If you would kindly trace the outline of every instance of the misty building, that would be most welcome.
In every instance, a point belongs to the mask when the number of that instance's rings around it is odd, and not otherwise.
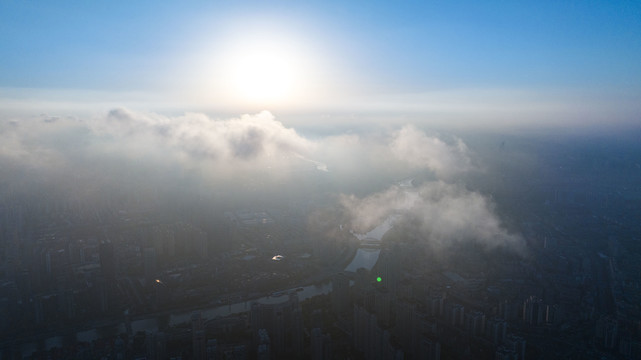
[[[427,314],[430,316],[434,317],[438,317],[442,314],[443,310],[443,307],[444,299],[442,295],[431,295],[427,300]]]
[[[513,301],[508,300],[504,300],[499,303],[499,309],[498,316],[508,321],[515,321],[518,319],[522,319],[523,314],[522,303],[518,303]]]
[[[414,327],[415,305],[404,301],[397,301],[395,304],[395,322],[394,331],[401,345],[406,352],[412,352],[415,343],[414,341],[415,334]]]
[[[251,318],[252,332],[254,335],[254,342],[258,346],[259,338],[258,334],[260,329],[265,329],[269,335],[271,343],[272,355],[276,358],[298,358],[302,355],[303,343],[303,333],[302,314],[297,294],[292,292],[288,297],[283,296],[266,298],[252,304],[250,316]]]
[[[505,339],[504,346],[508,349],[513,351],[517,356],[518,360],[525,360],[525,354],[526,340],[519,336],[512,334],[508,334]]]
[[[502,343],[506,337],[507,323],[504,319],[500,318],[493,318],[488,320],[486,326],[486,336],[493,344],[497,345]]]
[[[607,349],[615,349],[618,345],[618,332],[619,324],[617,319],[610,316],[604,316],[597,320],[596,324],[595,335],[598,344]]]
[[[486,321],[485,314],[479,311],[475,311],[464,315],[465,319],[465,329],[467,333],[471,336],[476,337],[482,336],[485,331]]]
[[[103,277],[109,282],[115,281],[116,275],[116,260],[113,243],[107,241],[103,241],[99,247],[99,254],[101,270]]]
[[[218,347],[217,340],[215,339],[211,339],[207,341],[207,350],[206,348],[207,356],[207,360],[216,360],[218,357]]]
[[[321,328],[312,328],[310,335],[310,343],[311,360],[329,360],[332,358],[331,345],[331,337],[327,334],[323,334]]]
[[[416,313],[414,319],[414,324],[415,330],[414,330],[417,334],[430,335],[434,336],[438,335],[438,324],[436,320],[427,316],[428,315]]]
[[[143,248],[143,259],[144,273],[146,281],[150,283],[154,280],[157,272],[156,265],[156,253],[155,248],[151,247]]]
[[[343,315],[347,313],[350,308],[349,289],[349,279],[345,274],[339,273],[334,276],[332,280],[332,294],[331,296],[332,308],[335,314],[339,315]]]
[[[219,354],[221,359],[233,359],[244,360],[248,359],[248,355],[247,348],[244,344],[219,344]]]
[[[518,354],[514,351],[504,346],[499,346],[501,347],[498,347],[495,353],[495,360],[519,360]]]
[[[271,342],[268,333],[266,329],[258,329],[258,346],[256,351],[258,360],[271,360]]]
[[[354,305],[353,316],[353,334],[352,332],[353,345],[356,350],[362,353],[365,359],[379,360],[388,359],[403,359],[403,352],[398,345],[392,342],[392,337],[390,331],[380,326],[377,319],[376,315],[371,313],[363,307],[358,305]]]
[[[176,253],[176,241],[174,232],[172,226],[164,225],[160,225],[155,227],[151,230],[152,234],[153,242],[155,248],[158,249],[158,255],[167,259],[171,259],[175,257]]]
[[[392,321],[391,312],[392,297],[390,293],[387,289],[383,288],[378,288],[375,292],[375,311],[379,321],[383,326],[390,326]]]
[[[100,276],[95,279],[93,292],[95,301],[97,305],[97,309],[102,313],[108,312],[112,307],[111,287],[104,277]]]
[[[204,328],[204,323],[200,312],[194,312],[191,317],[192,329],[192,338],[193,358],[196,360],[205,360],[206,358],[207,349],[206,338]]]
[[[423,336],[419,342],[418,350],[416,358],[418,359],[433,360],[440,360],[441,347],[439,342],[436,341],[427,337]]]
[[[446,303],[446,319],[451,326],[457,327],[461,328],[464,324],[465,309],[463,305],[456,303]]]
[[[397,245],[394,249],[385,249],[381,250],[377,268],[381,275],[383,285],[392,292],[395,292],[399,284],[401,277],[401,261],[399,249]]]
[[[45,318],[43,301],[43,297],[39,295],[37,295],[32,299],[33,313],[34,320],[35,324],[41,324],[44,322]]]
[[[199,229],[194,229],[193,240],[194,244],[194,248],[196,252],[196,256],[200,257],[202,259],[207,259],[209,256],[209,247],[208,238],[206,233]]]
[[[148,352],[150,359],[157,360],[163,360],[168,358],[167,349],[167,344],[168,336],[163,332],[157,332],[147,337],[148,341]]]
[[[374,346],[372,337],[373,330],[369,329],[377,327],[375,315],[370,313],[364,308],[354,304],[353,319],[353,331],[352,333],[353,345],[356,350],[364,353],[366,359],[367,357],[367,352]]]
[[[2,297],[4,298],[0,298],[0,333],[1,333],[8,330],[9,328],[11,316],[10,307],[10,302],[8,298],[6,297]]]
[[[63,314],[68,319],[72,319],[76,317],[76,304],[75,300],[74,291],[68,288],[59,290],[58,295],[57,293],[59,313]]]
[[[323,324],[323,310],[321,309],[316,309],[312,311],[311,316],[311,328],[322,328]]]
[[[45,283],[43,284],[45,289],[52,289],[55,284],[58,277],[64,274],[65,269],[67,269],[67,255],[65,249],[46,249],[44,253],[44,266],[45,272],[44,277]]]
[[[547,310],[547,306],[543,302],[543,300],[535,296],[531,296],[525,300],[523,306],[523,313],[522,318],[525,323],[531,325],[543,325],[546,321]]]

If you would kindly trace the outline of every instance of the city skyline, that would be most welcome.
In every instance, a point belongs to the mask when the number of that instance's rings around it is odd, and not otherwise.
[[[641,235],[641,1],[552,2],[316,1],[65,2],[0,0],[0,359],[166,359],[509,360],[586,359],[631,360],[641,359]]]

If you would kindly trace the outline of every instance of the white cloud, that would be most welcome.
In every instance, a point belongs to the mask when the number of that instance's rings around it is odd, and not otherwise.
[[[407,163],[416,168],[432,170],[439,178],[448,178],[466,171],[470,170],[472,167],[468,149],[462,140],[457,138],[455,144],[450,145],[435,137],[429,137],[423,132],[410,125],[406,125],[394,134],[393,140],[390,144],[391,151],[398,159]]]
[[[39,172],[39,177],[73,194],[104,193],[107,197],[112,190],[124,185],[137,194],[148,189],[161,193],[168,189],[183,189],[192,185],[202,186],[199,191],[227,191],[231,189],[245,193],[246,184],[260,192],[265,192],[269,179],[275,180],[274,194],[280,189],[304,188],[305,184],[288,183],[284,188],[280,180],[289,176],[289,170],[301,165],[310,170],[329,170],[327,190],[337,194],[350,188],[361,194],[374,193],[368,196],[340,195],[339,201],[349,214],[354,232],[365,233],[383,222],[391,215],[397,213],[418,226],[417,231],[433,246],[444,246],[453,241],[476,241],[491,247],[503,245],[522,250],[522,240],[504,229],[487,198],[462,186],[442,182],[473,168],[469,150],[459,138],[450,144],[410,126],[405,126],[391,135],[387,132],[372,136],[350,134],[310,140],[278,121],[268,111],[224,120],[214,120],[203,114],[193,113],[172,117],[151,113],[139,113],[124,109],[115,109],[102,116],[87,120],[43,115],[38,117],[0,122],[0,172],[4,174],[4,181],[20,182],[27,173]],[[407,189],[394,186],[384,191],[378,191],[393,178],[401,178],[418,169],[431,170],[441,181],[427,182],[417,189]]]
[[[190,113],[177,117],[166,117],[156,114],[140,114],[121,109],[116,109],[109,112],[105,122],[100,124],[98,130],[113,134],[123,138],[132,137],[145,137],[166,145],[169,149],[179,151],[195,159],[207,159],[227,162],[234,161],[250,161],[264,158],[307,153],[312,147],[312,143],[299,135],[292,129],[275,120],[274,116],[266,111],[253,115],[244,115],[239,118],[224,120],[213,120],[202,114]]]
[[[211,188],[216,184],[237,184],[236,191],[248,178],[260,185],[288,178],[291,169],[302,166],[312,169],[322,167],[320,162],[310,160],[315,144],[278,122],[270,112],[264,112],[223,120],[214,120],[203,114],[189,113],[182,116],[170,117],[152,113],[139,113],[124,109],[115,109],[102,116],[80,120],[73,118],[45,115],[0,121],[0,170],[5,174],[5,182],[31,181],[37,178],[52,186],[72,192],[74,188],[93,188],[114,189],[124,185],[133,190],[162,184],[162,189],[180,188],[191,182],[206,184]]]
[[[448,184],[441,181],[427,182],[417,189],[408,190],[394,185],[387,190],[362,198],[351,195],[341,195],[340,202],[349,215],[354,232],[365,233],[383,222],[392,215],[398,215],[409,224],[416,224],[418,231],[428,245],[440,248],[461,241],[470,241],[479,243],[491,248],[503,246],[522,253],[525,247],[522,237],[510,233],[501,225],[501,221],[494,212],[492,203],[479,193],[470,191],[459,185]]]

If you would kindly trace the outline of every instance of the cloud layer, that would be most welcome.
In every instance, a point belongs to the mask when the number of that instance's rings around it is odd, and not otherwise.
[[[211,197],[251,200],[259,192],[267,194],[298,170],[315,171],[325,165],[308,159],[316,144],[278,122],[269,111],[222,120],[212,119],[203,114],[190,113],[180,116],[171,117],[152,113],[142,113],[116,108],[101,116],[82,119],[44,115],[26,118],[0,120],[0,196],[22,196],[38,192],[61,200],[70,199],[87,204],[104,202],[115,196],[136,197],[152,203],[172,201],[167,199],[195,199]]]
[[[451,184],[447,181],[459,180],[468,172],[475,170],[470,151],[461,139],[455,138],[451,145],[437,137],[430,136],[413,126],[407,125],[393,133],[387,145],[389,151],[397,161],[403,162],[415,170],[429,170],[437,180],[426,181],[418,187],[392,186],[385,190],[361,197],[342,194],[340,198],[340,204],[347,212],[352,229],[356,233],[364,234],[392,218],[398,218],[397,224],[412,224],[418,234],[429,246],[440,248],[462,241],[470,241],[482,244],[488,248],[505,247],[520,253],[524,253],[525,245],[522,237],[510,233],[502,226],[500,220],[493,210],[493,204],[480,193],[468,190],[459,182]]]
[[[341,195],[340,202],[350,216],[353,230],[359,233],[364,233],[379,225],[391,216],[399,215],[403,222],[415,224],[420,235],[428,245],[440,248],[460,241],[474,241],[490,248],[499,247],[508,247],[519,252],[524,250],[523,240],[520,236],[511,234],[501,226],[501,222],[494,212],[491,202],[479,193],[466,190],[463,186],[446,183],[442,181],[433,181],[411,189],[393,186],[384,191],[362,198],[351,195]]]
[[[405,126],[395,131],[375,134],[338,134],[312,140],[279,122],[268,111],[224,120],[214,120],[203,114],[190,113],[172,117],[117,108],[100,117],[86,119],[46,116],[0,122],[0,178],[15,191],[16,185],[35,181],[35,186],[65,189],[64,193],[89,198],[96,193],[110,194],[114,189],[125,188],[140,194],[150,191],[154,194],[194,187],[196,192],[224,192],[247,195],[250,199],[260,193],[271,193],[273,198],[288,199],[295,195],[327,200],[338,193],[338,205],[344,208],[354,231],[364,234],[396,213],[403,222],[417,224],[417,231],[430,245],[445,246],[452,241],[475,241],[491,247],[504,246],[522,249],[522,239],[505,231],[493,210],[491,202],[479,193],[467,190],[461,183],[464,174],[474,169],[471,152],[462,140],[457,138],[447,142],[438,137],[430,136],[413,126]],[[389,186],[393,181],[417,173],[429,172],[432,180],[414,188]]]
[[[6,121],[0,124],[0,133],[2,140],[0,147],[0,161],[9,162],[28,168],[50,169],[68,167],[67,171],[81,172],[88,167],[100,167],[100,162],[116,162],[125,166],[142,162],[146,165],[161,166],[199,167],[216,171],[219,178],[250,168],[285,167],[293,160],[305,156],[313,149],[313,143],[277,121],[271,113],[266,112],[225,120],[213,120],[202,114],[189,113],[179,117],[168,117],[151,113],[137,113],[124,109],[113,109],[106,116],[87,120],[53,117],[45,115],[35,118]]]
[[[239,161],[247,162],[270,157],[277,157],[306,153],[311,149],[311,143],[291,129],[276,120],[272,114],[266,111],[253,115],[244,115],[239,118],[224,120],[212,120],[203,114],[189,113],[183,116],[171,118],[153,114],[136,114],[123,109],[116,109],[109,112],[103,127],[98,129],[117,136],[127,138],[150,138],[162,144],[171,150],[179,152],[193,159],[209,159],[227,163]]]
[[[390,148],[392,152],[398,159],[406,162],[416,168],[423,168],[431,170],[440,178],[450,178],[471,169],[471,162],[468,148],[462,140],[457,138],[455,144],[450,145],[438,138],[428,136],[423,132],[410,125],[406,125],[394,134],[393,139],[390,144]]]

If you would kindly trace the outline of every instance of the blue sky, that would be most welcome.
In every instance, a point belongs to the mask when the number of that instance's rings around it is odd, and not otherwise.
[[[369,112],[434,112],[421,107],[425,102],[455,104],[466,99],[478,103],[495,103],[494,107],[523,103],[523,109],[545,103],[548,108],[576,107],[583,103],[603,102],[600,118],[605,119],[611,110],[622,122],[638,121],[641,89],[641,3],[637,1],[485,2],[406,1],[402,2],[349,1],[172,2],[168,1],[106,2],[66,1],[10,1],[0,0],[0,95],[4,98],[36,98],[41,101],[64,98],[66,102],[85,101],[89,98],[109,97],[111,103],[126,102],[132,92],[141,97],[136,106],[153,111],[159,102],[173,101],[178,110],[207,109],[223,108],[227,111],[255,111],[262,107],[285,111],[295,102],[253,104],[236,101],[232,107],[225,107],[224,89],[219,89],[206,96],[188,96],[192,90],[202,95],[205,88],[217,86],[219,77],[228,71],[217,61],[228,51],[230,42],[241,47],[249,36],[269,42],[271,34],[296,52],[305,53],[301,58],[306,67],[296,75],[299,83],[318,85],[311,88],[293,88],[296,93],[308,93],[304,100],[296,101],[298,111],[357,111],[362,108]],[[433,94],[428,102],[419,94]],[[293,57],[291,51],[281,56]]]

